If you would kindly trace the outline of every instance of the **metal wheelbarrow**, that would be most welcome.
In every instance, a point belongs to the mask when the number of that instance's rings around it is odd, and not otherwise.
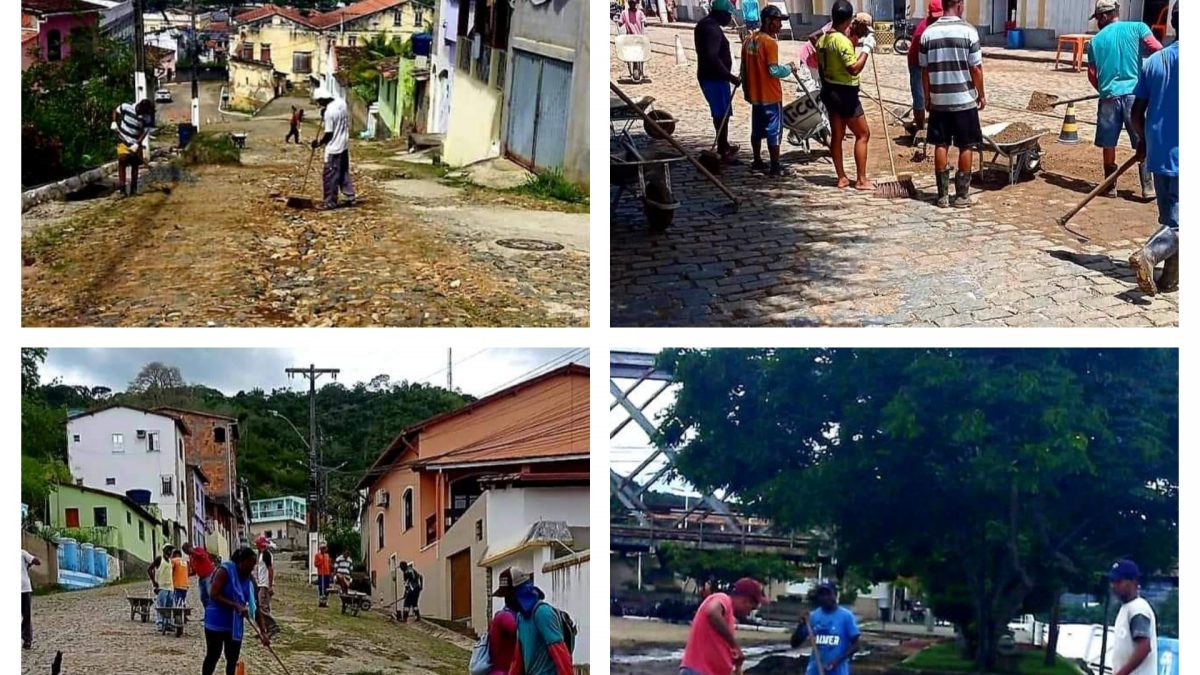
[[[663,231],[669,227],[680,204],[675,198],[671,182],[671,165],[687,158],[681,155],[671,155],[660,152],[648,156],[637,148],[628,134],[624,132],[618,140],[618,147],[610,156],[610,181],[617,189],[611,207],[615,211],[623,193],[628,191],[642,201],[644,214],[648,225],[653,231]]]
[[[782,126],[787,130],[787,140],[791,145],[804,147],[805,152],[811,152],[810,141],[815,140],[828,148],[831,138],[831,129],[827,114],[821,102],[815,85],[805,71],[805,76],[793,75],[796,81],[798,97],[783,108]]]
[[[615,50],[617,59],[626,64],[632,83],[640,83],[647,80],[644,70],[645,63],[649,60],[651,53],[651,42],[647,35],[623,34],[615,36]]]
[[[1014,123],[1009,122],[988,125],[981,130],[984,148],[993,152],[992,159],[985,161],[981,152],[981,169],[987,167],[995,168],[1007,174],[1009,186],[1017,183],[1023,174],[1034,174],[1042,168],[1040,138],[1049,131],[1043,130],[1032,130],[1027,138],[1002,142],[995,139]]]

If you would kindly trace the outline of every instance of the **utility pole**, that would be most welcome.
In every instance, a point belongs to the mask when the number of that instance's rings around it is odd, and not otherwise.
[[[297,375],[304,377],[309,381],[309,494],[308,524],[310,533],[317,533],[322,515],[321,490],[318,474],[316,415],[316,382],[322,375],[329,374],[335,381],[340,370],[333,368],[317,368],[311,364],[306,368],[288,368],[284,370],[290,378]]]
[[[197,63],[199,54],[199,49],[196,18],[196,2],[192,0],[191,5],[191,41],[189,52],[191,60],[191,73],[192,77],[191,88],[191,123],[198,131],[200,124],[200,112]]]
[[[448,348],[447,363],[447,389],[453,392],[452,358],[452,348]]]
[[[135,91],[134,102],[136,103],[148,98],[147,86],[145,72],[145,49],[143,13],[144,9],[144,0],[132,0],[133,24],[133,47],[135,62],[134,85]]]

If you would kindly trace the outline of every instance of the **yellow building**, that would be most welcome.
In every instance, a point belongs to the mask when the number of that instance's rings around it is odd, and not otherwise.
[[[385,34],[390,38],[397,37],[407,39],[413,34],[427,31],[432,21],[434,12],[429,6],[407,0],[364,0],[316,17],[314,21],[324,34],[332,39],[336,46],[349,47],[361,46],[374,35]]]
[[[310,76],[317,72],[320,30],[314,21],[319,15],[315,14],[306,15],[292,8],[266,5],[234,17],[231,39],[231,55],[245,62],[270,63],[276,73],[282,73],[287,81],[293,85],[309,85]]]

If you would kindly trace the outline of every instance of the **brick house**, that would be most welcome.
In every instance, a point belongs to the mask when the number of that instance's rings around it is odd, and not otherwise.
[[[160,407],[155,410],[182,419],[192,433],[187,444],[187,463],[198,465],[208,481],[206,487],[206,501],[219,503],[232,514],[233,520],[230,524],[231,548],[247,537],[248,513],[238,484],[237,463],[237,443],[240,438],[239,424],[236,418],[216,413],[171,407]]]

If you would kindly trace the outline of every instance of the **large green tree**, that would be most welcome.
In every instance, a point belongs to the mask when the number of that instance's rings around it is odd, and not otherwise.
[[[1010,618],[1029,605],[1047,606],[1062,588],[1093,588],[1106,563],[1118,556],[1133,556],[1148,570],[1167,568],[1177,557],[1178,485],[1178,363],[1174,350],[872,349],[676,351],[662,353],[659,365],[671,369],[682,387],[664,418],[657,444],[680,448],[679,473],[702,490],[724,489],[744,506],[786,527],[820,527],[832,533],[841,569],[853,564],[880,580],[916,575],[931,597],[935,611],[961,628],[979,670],[994,667],[997,642]]]

